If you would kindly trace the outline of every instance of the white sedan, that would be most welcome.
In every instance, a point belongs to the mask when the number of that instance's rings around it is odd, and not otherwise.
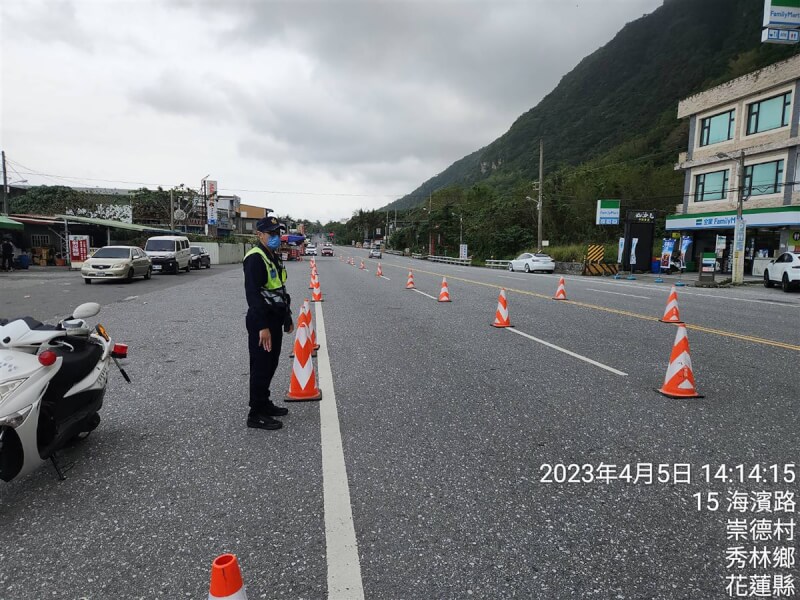
[[[129,282],[137,276],[142,276],[146,279],[150,279],[152,272],[152,262],[146,253],[138,247],[128,246],[106,246],[99,249],[81,265],[81,274],[86,284],[91,284],[93,280],[123,279]]]
[[[777,282],[781,283],[782,288],[785,292],[789,292],[793,287],[800,287],[800,252],[785,252],[775,259],[771,260],[764,271],[764,283],[765,287],[772,287]]]
[[[540,253],[524,253],[515,259],[509,261],[508,268],[509,271],[523,271],[527,272],[542,271],[553,273],[555,268],[555,263],[549,255]]]

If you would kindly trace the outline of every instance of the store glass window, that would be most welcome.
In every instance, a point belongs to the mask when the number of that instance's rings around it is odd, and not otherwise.
[[[701,119],[700,146],[704,146],[729,140],[733,138],[735,122],[735,111],[731,110],[711,117]]]
[[[756,196],[779,193],[782,188],[782,183],[784,167],[784,160],[778,160],[745,167],[745,175],[744,190],[745,196]]]
[[[725,170],[697,175],[695,179],[695,191],[694,202],[700,202],[714,200],[721,200],[727,198],[728,188],[729,170]]]
[[[781,95],[748,105],[747,135],[758,133],[789,125],[791,104],[791,91]]]

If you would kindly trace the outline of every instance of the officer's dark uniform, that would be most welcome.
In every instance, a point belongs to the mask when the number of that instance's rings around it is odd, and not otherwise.
[[[278,365],[281,350],[283,329],[290,327],[292,322],[289,296],[285,289],[286,271],[279,256],[260,242],[245,255],[243,263],[246,296],[248,305],[246,320],[250,365],[248,426],[265,429],[279,429],[283,424],[272,417],[287,415],[288,409],[275,406],[270,399],[270,384]],[[257,228],[260,232],[279,233],[280,223],[273,216],[258,221]],[[259,343],[259,331],[268,328],[271,336],[271,351],[267,352]]]

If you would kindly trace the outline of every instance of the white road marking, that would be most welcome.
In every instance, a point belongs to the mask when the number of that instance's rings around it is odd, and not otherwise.
[[[692,296],[705,297],[717,299],[755,303],[764,304],[795,309],[800,308],[800,304],[785,304],[778,302],[768,300],[744,298],[719,294],[711,294],[689,291],[684,287],[678,287],[677,289],[679,296]],[[622,286],[652,290],[664,290],[667,296],[672,284],[667,282],[663,285],[655,284],[632,284],[595,281],[594,284],[612,286],[618,287]],[[575,281],[581,281],[576,278]]]
[[[583,361],[621,376],[627,376],[627,373],[623,372],[584,356],[573,352],[545,341],[513,328],[506,328],[507,331],[517,334],[569,355]]]
[[[315,303],[315,311],[317,340],[320,347],[317,356],[320,388],[323,392],[323,399],[320,403],[321,444],[327,565],[328,599],[361,600],[364,596],[357,542],[354,527],[351,504],[332,374],[327,347],[322,303]]]
[[[636,295],[622,293],[596,289],[590,288],[586,288],[587,291],[592,291],[604,293],[617,295],[645,299],[652,299],[649,297],[647,297]]]
[[[390,278],[386,277],[382,275],[380,277],[388,281],[390,281]]]
[[[425,296],[434,300],[438,300],[437,298],[430,295],[419,290],[415,289],[411,290],[414,291]]]
[[[123,299],[123,301],[129,301],[133,300],[138,299],[139,296],[137,295],[135,296],[130,296]]]
[[[508,279],[515,280],[519,280],[520,278],[521,277],[503,275],[499,275],[498,277]]]

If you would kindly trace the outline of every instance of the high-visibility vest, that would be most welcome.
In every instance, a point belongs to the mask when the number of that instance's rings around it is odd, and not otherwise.
[[[273,264],[265,252],[260,247],[255,246],[246,253],[245,259],[251,255],[255,254],[259,254],[263,260],[265,264],[267,275],[267,281],[263,288],[267,290],[276,290],[284,287],[287,276],[286,271],[283,267],[279,267]]]

